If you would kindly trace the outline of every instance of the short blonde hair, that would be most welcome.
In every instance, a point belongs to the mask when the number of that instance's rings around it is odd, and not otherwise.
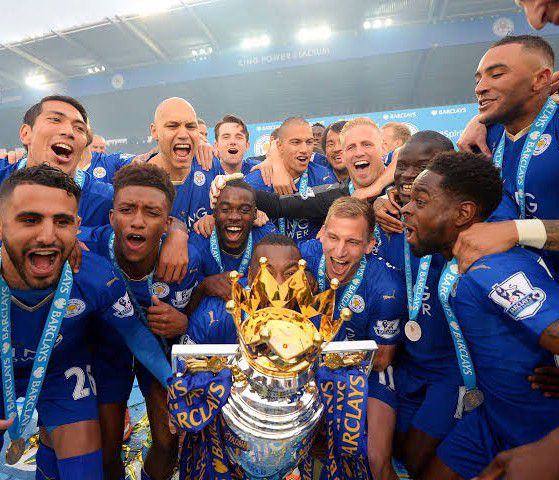
[[[355,127],[364,125],[366,126],[370,126],[377,130],[381,134],[380,130],[378,126],[374,121],[367,117],[357,117],[347,122],[342,129],[340,133],[340,140],[343,145],[348,131]]]
[[[392,122],[388,122],[381,127],[381,129],[392,128],[393,132],[393,137],[403,145],[408,142],[412,135],[410,130],[408,126],[403,123]]]
[[[375,226],[375,215],[372,207],[368,202],[351,196],[339,198],[333,202],[328,211],[324,224],[326,225],[332,217],[346,218],[355,219],[353,218],[363,217],[366,221],[368,225],[368,238],[370,239],[373,234]]]

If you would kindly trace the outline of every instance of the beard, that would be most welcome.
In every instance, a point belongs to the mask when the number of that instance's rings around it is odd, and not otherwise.
[[[3,246],[7,254],[7,256],[14,267],[23,283],[33,290],[40,290],[49,288],[56,285],[59,281],[64,264],[70,255],[71,249],[67,253],[60,246],[52,247],[61,250],[62,261],[57,272],[50,277],[46,278],[37,279],[28,274],[25,268],[25,257],[27,252],[33,248],[37,248],[37,245],[23,249],[19,254],[7,239],[3,239]],[[43,244],[41,247],[45,247]]]

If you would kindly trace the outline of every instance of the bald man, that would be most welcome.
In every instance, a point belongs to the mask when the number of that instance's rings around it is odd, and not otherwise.
[[[158,144],[158,152],[151,156],[147,161],[155,164],[164,169],[170,176],[176,188],[177,193],[171,214],[185,223],[191,228],[195,222],[212,211],[209,200],[209,192],[210,186],[215,176],[224,173],[218,160],[213,157],[211,168],[205,172],[196,159],[195,153],[200,143],[199,125],[196,113],[191,104],[184,99],[177,97],[172,97],[161,102],[156,109],[153,122],[150,126],[151,135]]]
[[[293,117],[284,121],[280,127],[278,132],[277,147],[283,164],[288,173],[293,179],[301,196],[306,197],[315,195],[311,188],[321,185],[336,183],[335,177],[328,169],[311,161],[314,145],[313,131],[310,125],[305,119],[298,117]],[[320,229],[321,224],[302,218],[289,220],[282,218],[274,220],[280,232],[289,236],[298,242],[314,238]],[[259,169],[246,176],[246,181],[257,190],[272,191],[272,187],[266,186]]]

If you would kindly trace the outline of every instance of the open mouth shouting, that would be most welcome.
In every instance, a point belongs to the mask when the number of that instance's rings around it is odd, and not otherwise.
[[[306,167],[307,166],[309,161],[310,161],[310,156],[306,155],[299,155],[296,157],[297,161]]]
[[[65,142],[58,142],[51,145],[51,149],[55,157],[57,162],[61,164],[65,164],[70,162],[72,158],[71,158],[74,151],[73,147],[69,144]]]
[[[60,249],[52,248],[41,248],[35,249],[29,251],[26,256],[31,274],[35,277],[43,278],[52,276],[58,272],[58,267],[60,263],[61,255]]]
[[[232,147],[227,150],[227,151],[231,156],[235,156],[239,153],[239,149],[235,147]]]
[[[176,158],[180,161],[188,161],[191,157],[193,146],[189,143],[176,143],[173,148],[173,152]]]
[[[337,278],[340,282],[344,282],[353,265],[347,260],[338,257],[330,256],[330,269],[329,276],[332,278]]]
[[[131,233],[131,234],[126,235],[125,239],[127,248],[129,251],[136,252],[140,251],[146,243],[146,237],[140,234]]]

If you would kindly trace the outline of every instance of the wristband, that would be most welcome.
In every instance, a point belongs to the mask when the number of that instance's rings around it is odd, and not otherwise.
[[[526,220],[514,220],[517,229],[519,241],[518,242],[520,245],[542,249],[547,241],[547,233],[544,225],[542,221],[538,219],[530,219]]]

